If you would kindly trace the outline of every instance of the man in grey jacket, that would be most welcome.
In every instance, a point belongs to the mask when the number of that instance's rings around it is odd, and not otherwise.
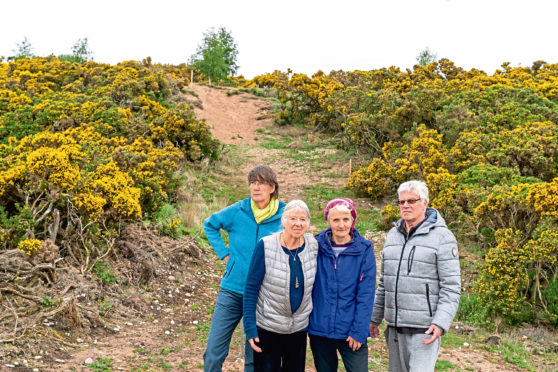
[[[388,233],[382,253],[381,270],[370,327],[371,337],[377,337],[379,333],[378,325],[385,319],[387,326],[385,334],[389,352],[389,372],[434,371],[440,347],[440,336],[448,331],[458,308],[461,286],[459,259],[456,239],[437,210],[428,207],[428,189],[425,183],[420,181],[409,181],[400,185],[398,192],[401,218]]]

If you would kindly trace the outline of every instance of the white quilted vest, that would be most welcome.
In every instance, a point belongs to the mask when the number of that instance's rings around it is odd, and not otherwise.
[[[263,238],[264,243],[265,261],[266,272],[260,289],[256,311],[257,325],[266,330],[282,334],[288,334],[300,331],[307,328],[310,314],[312,310],[312,291],[315,278],[317,263],[318,243],[311,234],[304,234],[305,248],[298,255],[301,261],[304,278],[304,293],[302,303],[293,315],[290,304],[290,274],[289,257],[283,250],[280,243],[280,232]]]

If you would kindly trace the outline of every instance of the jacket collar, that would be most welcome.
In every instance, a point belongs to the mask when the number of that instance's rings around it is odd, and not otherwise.
[[[248,197],[248,198],[241,200],[240,207],[241,210],[251,218],[255,223],[255,219],[251,208],[251,197]],[[279,202],[279,207],[275,215],[274,215],[266,220],[262,221],[261,224],[265,224],[271,222],[276,221],[280,219],[283,212],[283,210],[286,204],[284,202],[280,201]]]
[[[326,230],[324,230],[315,236],[319,244],[319,250],[324,254],[330,255],[334,255],[329,236],[331,233],[331,228],[328,227]],[[362,247],[359,243],[362,238],[358,231],[354,227],[353,232],[353,243],[343,251],[343,254],[358,254],[362,251]]]
[[[445,221],[438,211],[434,208],[428,207],[425,212],[425,219],[421,222],[415,227],[410,230],[410,235],[425,234],[429,232],[432,228],[441,226],[446,227]],[[404,221],[401,217],[394,225],[399,232],[407,236]]]

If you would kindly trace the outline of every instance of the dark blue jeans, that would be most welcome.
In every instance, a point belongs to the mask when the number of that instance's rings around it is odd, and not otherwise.
[[[229,347],[234,330],[242,318],[243,312],[243,295],[224,289],[220,289],[217,298],[210,329],[207,346],[204,355],[204,372],[221,372],[223,364],[229,352]],[[253,372],[253,354],[251,346],[246,341],[245,352],[245,372]]]
[[[364,342],[359,349],[354,351],[350,348],[348,342],[342,339],[333,339],[314,335],[310,335],[310,346],[313,354],[314,362],[317,372],[337,372],[338,363],[337,350],[340,354],[347,372],[368,372],[368,346]]]
[[[258,335],[260,342],[256,343],[262,350],[262,352],[254,352],[254,366],[256,372],[304,372],[305,368],[307,337],[307,332],[303,331],[287,334],[281,334],[265,330],[258,327]]]

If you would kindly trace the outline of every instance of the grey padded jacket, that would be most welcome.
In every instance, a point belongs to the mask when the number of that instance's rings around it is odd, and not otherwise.
[[[305,249],[300,252],[298,256],[300,260],[304,277],[304,293],[302,302],[293,315],[290,305],[290,266],[288,260],[289,256],[284,253],[280,243],[280,233],[276,233],[261,239],[264,243],[265,264],[266,272],[259,293],[256,310],[256,322],[258,326],[266,330],[282,334],[290,334],[308,328],[309,316],[313,308],[312,297],[313,286],[315,279],[317,264],[318,244],[315,238],[309,233],[304,233]]]
[[[459,258],[456,239],[437,210],[427,207],[426,218],[409,237],[406,236],[402,218],[397,222],[387,235],[382,254],[381,270],[371,322],[379,325],[384,317],[387,325],[395,327],[428,328],[433,323],[442,329],[445,334],[449,329],[457,310],[460,298],[461,284]]]

